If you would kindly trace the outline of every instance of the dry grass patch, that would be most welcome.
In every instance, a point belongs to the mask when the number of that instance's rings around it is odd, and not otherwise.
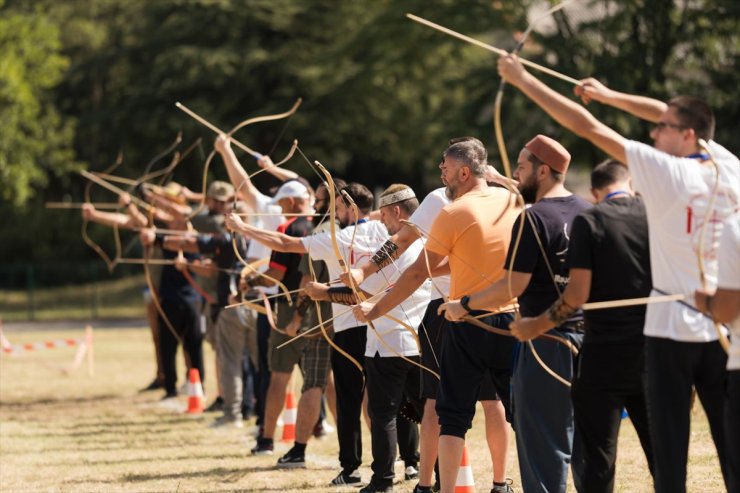
[[[74,349],[59,349],[0,357],[0,491],[5,492],[265,492],[332,491],[327,484],[338,472],[336,437],[332,434],[322,441],[312,441],[307,448],[309,468],[300,470],[279,470],[274,467],[277,459],[290,445],[277,443],[275,456],[251,457],[248,451],[255,441],[247,435],[247,430],[227,431],[208,429],[213,414],[190,416],[159,403],[160,393],[137,394],[137,389],[150,381],[154,373],[153,354],[148,331],[134,328],[128,330],[100,330],[95,333],[95,377],[87,377],[84,367],[68,377],[58,371],[72,360]],[[722,492],[717,459],[703,412],[695,411],[690,454],[689,491]],[[651,490],[651,481],[633,428],[626,420],[621,436],[617,491],[642,492]],[[478,492],[490,489],[490,465],[479,413],[468,440]],[[8,333],[11,342],[18,343],[81,336],[81,330],[71,331]],[[210,395],[215,388],[212,353],[208,347],[205,386]],[[509,447],[510,475],[520,492],[514,443]],[[370,448],[369,435],[365,432],[363,477],[369,480]],[[399,482],[396,492],[411,492],[415,482]],[[183,396],[179,403],[183,409],[187,400]],[[333,491],[358,491],[352,487]],[[402,478],[400,462],[397,477]]]

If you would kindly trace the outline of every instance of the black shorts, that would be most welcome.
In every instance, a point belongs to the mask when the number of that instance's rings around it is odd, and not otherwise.
[[[419,336],[421,348],[421,364],[440,374],[439,361],[441,357],[442,345],[445,330],[450,324],[444,317],[437,314],[438,307],[445,301],[441,298],[430,301],[419,328]],[[422,399],[437,399],[439,380],[433,375],[426,371],[422,373]],[[489,371],[482,379],[478,400],[500,400],[493,382],[493,376]]]

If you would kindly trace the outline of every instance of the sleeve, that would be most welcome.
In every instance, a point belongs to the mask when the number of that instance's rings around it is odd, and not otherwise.
[[[596,234],[584,213],[575,217],[571,230],[566,265],[568,269],[576,268],[593,270],[593,263],[594,241],[597,239]]]
[[[301,241],[306,251],[312,259],[326,261],[329,257],[333,258],[333,250],[331,244],[330,232],[323,232],[314,235],[301,238]]]
[[[718,280],[717,284],[718,288],[736,290],[740,290],[740,214],[734,214],[728,221],[720,239],[719,247],[717,252],[718,266]]]
[[[535,214],[530,210],[525,212],[527,218],[524,222],[524,228],[518,246],[516,243],[521,221],[517,219],[512,228],[511,240],[505,264],[506,268],[517,272],[526,273],[533,273],[540,256],[539,247],[532,227],[532,223],[537,222],[540,237],[545,237],[544,233],[539,226],[540,222]],[[513,256],[514,265],[512,266],[512,258]]]
[[[432,224],[426,243],[426,248],[434,253],[448,257],[454,244],[455,236],[455,230],[454,223],[449,212],[443,209],[441,210]]]
[[[625,148],[626,157],[635,190],[639,191],[648,207],[652,205],[653,210],[659,210],[673,203],[679,190],[684,190],[686,183],[702,178],[696,174],[699,169],[694,160],[675,157],[642,143],[634,141],[627,141]]]
[[[446,204],[445,200],[435,190],[426,196],[419,206],[414,212],[409,219],[410,222],[418,226],[423,231],[429,232],[435,219]]]
[[[285,273],[296,255],[301,255],[295,253],[281,252],[273,250],[270,258],[269,267],[273,268]],[[291,237],[304,237],[305,235],[303,230],[297,222],[298,221],[293,221],[285,226],[278,227],[278,230]]]

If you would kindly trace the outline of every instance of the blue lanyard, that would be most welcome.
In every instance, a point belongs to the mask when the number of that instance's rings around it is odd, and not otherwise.
[[[706,153],[694,153],[684,157],[686,158],[693,159],[708,160],[710,159],[710,155]]]
[[[606,201],[613,197],[621,195],[629,195],[629,192],[622,190],[618,190],[608,194],[602,201]]]

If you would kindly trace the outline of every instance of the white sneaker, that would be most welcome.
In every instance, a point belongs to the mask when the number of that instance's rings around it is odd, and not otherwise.
[[[326,434],[330,434],[335,432],[335,429],[332,425],[331,426],[327,420],[323,420],[322,423],[323,429]]]

